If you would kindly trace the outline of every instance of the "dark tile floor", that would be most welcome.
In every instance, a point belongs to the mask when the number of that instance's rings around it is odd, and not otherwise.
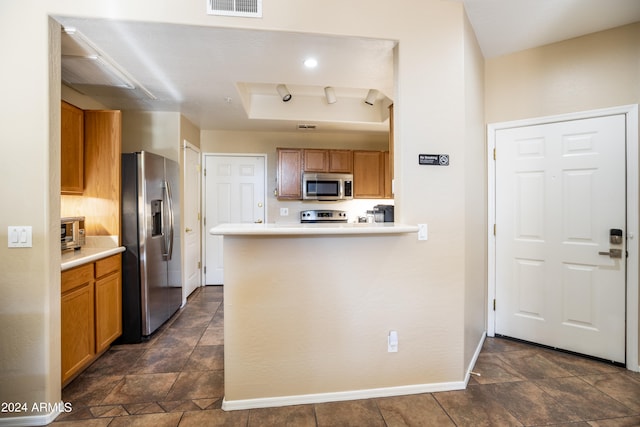
[[[63,401],[72,403],[74,411],[60,416],[52,426],[151,426],[155,427],[188,426],[442,426],[526,426],[619,427],[640,426],[640,375],[611,365],[498,338],[487,338],[474,370],[479,376],[472,377],[466,390],[352,401],[226,412],[220,409],[223,395],[223,311],[221,286],[196,289],[184,308],[175,316],[149,341],[143,344],[114,346],[63,390]]]

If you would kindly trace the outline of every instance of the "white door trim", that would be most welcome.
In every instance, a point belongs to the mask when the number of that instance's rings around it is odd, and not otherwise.
[[[187,185],[186,154],[187,150],[191,150],[197,154],[202,162],[201,149],[186,139],[183,139],[182,150],[182,166],[183,170],[182,173],[183,185]],[[187,281],[185,263],[184,258],[182,264],[183,288],[183,306],[186,304],[188,295],[186,295],[186,288],[185,284]],[[181,253],[184,257],[186,254],[186,232],[184,228],[181,231],[181,240],[183,247]],[[202,266],[202,227],[200,227],[200,240],[199,244],[200,250],[200,262]],[[198,208],[201,216],[202,213],[202,191],[200,191],[200,198]],[[183,213],[182,218],[186,218],[186,206],[183,206]],[[202,190],[202,175],[200,175],[200,190]],[[181,194],[185,195],[186,193],[183,187]],[[201,287],[203,283],[201,279],[198,287]],[[199,277],[202,278],[202,271]],[[200,169],[202,169],[202,164],[200,164]]]
[[[206,205],[206,178],[205,173],[206,157],[260,157],[264,158],[264,202],[264,222],[268,223],[268,201],[267,192],[268,182],[267,178],[268,164],[268,158],[266,153],[227,153],[203,152],[201,159],[202,170],[201,181],[203,183],[201,186],[202,197],[201,195],[202,215],[205,216],[204,208]],[[207,254],[206,256],[206,238],[208,235],[208,227],[203,220],[202,223],[201,254],[204,267]],[[206,284],[205,268],[201,269],[201,280],[203,284]]]
[[[494,151],[496,144],[496,131],[519,127],[621,114],[626,115],[626,130],[627,134],[626,155],[626,163],[627,231],[629,238],[627,244],[628,256],[627,260],[626,325],[626,363],[627,369],[638,372],[640,369],[638,355],[639,335],[639,281],[640,231],[639,196],[638,119],[638,104],[559,115],[489,124],[487,128],[488,214],[488,267],[487,336],[495,336],[495,314],[493,307],[496,289],[496,247],[494,231],[494,226],[496,217],[495,196],[495,172]]]

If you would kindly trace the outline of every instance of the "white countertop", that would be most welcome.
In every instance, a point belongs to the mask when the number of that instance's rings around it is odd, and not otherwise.
[[[62,253],[61,262],[61,271],[63,271],[113,255],[126,251],[124,246],[120,246],[118,247],[84,247],[79,250],[70,250]]]
[[[222,224],[210,229],[209,233],[213,235],[231,236],[236,235],[248,236],[281,235],[369,235],[392,234],[414,233],[418,231],[417,225],[410,225],[394,223],[340,223],[336,224],[330,223],[312,223],[308,224],[294,223],[285,223],[249,224],[240,223],[242,224]]]

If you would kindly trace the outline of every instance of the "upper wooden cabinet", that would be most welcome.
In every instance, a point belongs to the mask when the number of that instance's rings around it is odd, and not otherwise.
[[[386,198],[391,196],[390,191],[390,184],[385,184],[389,179],[389,174],[387,173],[389,160],[389,153],[381,151],[353,151],[353,158],[354,190],[354,198]]]
[[[352,173],[353,169],[353,151],[349,150],[329,150],[329,172],[344,173]]]
[[[313,149],[306,149],[302,152],[304,156],[303,167],[304,172],[320,172],[343,173],[352,173],[353,168],[352,155],[352,150],[335,150]]]
[[[277,168],[277,197],[280,199],[302,199],[302,185],[303,153],[303,149],[277,148],[278,163]]]
[[[327,172],[329,167],[328,154],[328,150],[316,149],[304,149],[303,152],[304,159],[303,162],[303,168],[304,172]]]
[[[82,194],[84,189],[84,114],[82,110],[74,106],[63,101],[61,104],[61,194]]]
[[[85,230],[86,236],[99,236],[103,235],[120,236],[121,147],[121,112],[116,110],[78,110],[83,117],[83,130],[82,140],[83,152],[79,165],[73,166],[73,170],[84,170],[83,189],[77,192],[65,191],[64,182],[61,189],[61,216],[86,216]],[[62,176],[64,177],[66,167],[72,168],[62,157]],[[62,152],[65,152],[64,143],[65,128],[70,128],[64,125],[63,119],[62,133],[63,137]],[[77,112],[75,107],[71,106],[71,111]]]

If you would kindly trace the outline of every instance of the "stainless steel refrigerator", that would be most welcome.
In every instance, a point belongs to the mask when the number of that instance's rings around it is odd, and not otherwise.
[[[122,215],[122,241],[126,249],[122,257],[123,291],[122,299],[123,311],[123,333],[118,342],[129,343],[141,342],[154,332],[178,310],[182,303],[182,284],[180,242],[180,226],[179,167],[177,162],[152,153],[142,151],[122,154],[122,187],[121,191]]]

